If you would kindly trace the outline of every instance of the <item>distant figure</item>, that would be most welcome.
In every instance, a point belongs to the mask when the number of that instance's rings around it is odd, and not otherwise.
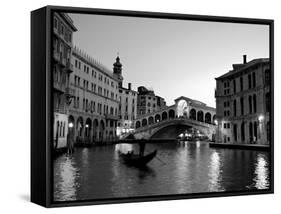
[[[140,151],[139,154],[140,156],[144,156],[145,144],[146,144],[145,139],[141,139],[139,142]]]
[[[254,136],[253,138],[253,142],[255,145],[256,141],[256,136]]]
[[[70,132],[72,131],[68,132],[67,137],[67,154],[72,154],[74,151],[74,141],[72,132]]]

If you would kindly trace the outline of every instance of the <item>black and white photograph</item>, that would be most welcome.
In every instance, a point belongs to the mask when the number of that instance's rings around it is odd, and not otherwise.
[[[262,193],[271,190],[272,184],[271,158],[272,148],[271,132],[272,128],[272,98],[271,94],[272,74],[270,54],[270,26],[266,24],[227,22],[169,18],[108,15],[90,13],[64,12],[58,10],[52,13],[52,42],[51,66],[52,74],[52,105],[53,109],[52,122],[51,152],[52,184],[51,195],[54,203],[96,200],[116,199],[216,193]]]

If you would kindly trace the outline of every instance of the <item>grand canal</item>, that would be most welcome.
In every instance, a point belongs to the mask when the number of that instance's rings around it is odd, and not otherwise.
[[[72,156],[62,155],[54,160],[54,201],[61,201],[80,200],[137,196],[163,195],[189,193],[233,191],[252,189],[268,189],[270,184],[269,175],[269,153],[260,151],[223,149],[209,148],[208,142],[183,142],[179,143],[146,144],[146,152],[158,150],[157,158],[151,161],[146,169],[138,169],[124,165],[119,159],[118,150],[125,152],[133,149],[138,151],[138,145],[122,144],[99,147],[85,148],[76,148],[75,152]]]

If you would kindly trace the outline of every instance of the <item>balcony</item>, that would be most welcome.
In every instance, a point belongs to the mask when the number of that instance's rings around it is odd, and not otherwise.
[[[59,62],[60,60],[60,56],[58,52],[54,51],[53,53],[53,57],[55,61]]]
[[[60,64],[65,67],[66,65],[66,58],[63,57],[62,53],[60,53]]]
[[[67,72],[71,73],[72,72],[74,71],[73,66],[70,61],[71,60],[66,60],[66,67],[65,67]]]
[[[67,114],[67,110],[63,107],[54,107],[54,110],[53,108],[54,112],[63,114]]]
[[[119,117],[112,114],[105,113],[104,116],[105,114],[105,119],[118,120],[119,120]]]
[[[66,87],[65,90],[65,94],[70,97],[74,97],[75,95],[75,89],[68,87]]]
[[[54,80],[53,83],[53,88],[62,93],[65,93],[66,92],[66,88],[65,84],[64,84],[61,82]]]

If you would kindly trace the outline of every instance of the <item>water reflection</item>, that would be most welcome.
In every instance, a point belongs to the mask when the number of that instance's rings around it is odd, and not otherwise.
[[[268,188],[270,184],[269,175],[269,153],[263,152],[244,150],[216,149],[210,148],[207,142],[193,142],[146,144],[146,153],[158,149],[157,157],[152,160],[147,167],[141,169],[127,166],[119,159],[118,151],[124,152],[133,151],[138,152],[139,148],[137,144],[122,144],[102,147],[84,148],[77,148],[72,157],[62,156],[56,159],[54,163],[54,199],[58,201],[70,200],[105,199],[105,198],[162,195],[189,193],[226,191],[238,191],[250,189],[263,189]]]
[[[255,187],[258,189],[265,189],[269,187],[269,179],[268,164],[268,160],[266,160],[266,158],[264,154],[258,154],[257,159],[257,161],[255,165],[255,173],[256,177],[254,179],[255,183]]]
[[[55,165],[55,170],[54,168],[55,173],[54,188],[55,189],[54,194],[54,200],[62,201],[75,200],[77,199],[76,195],[77,197],[76,191],[80,184],[76,183],[76,179],[80,176],[75,166],[75,163],[73,158],[64,156],[60,158],[60,163]]]
[[[222,191],[223,189],[221,186],[221,161],[220,156],[218,152],[214,151],[211,155],[209,170],[209,175],[208,173],[210,183],[209,184],[209,189],[211,192],[218,191]]]

